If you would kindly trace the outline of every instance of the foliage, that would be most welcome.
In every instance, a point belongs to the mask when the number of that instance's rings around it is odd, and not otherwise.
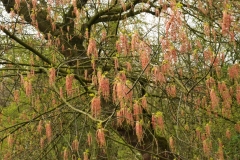
[[[207,0],[200,1],[132,0],[128,1],[120,0],[105,1],[65,0],[33,0],[29,1],[13,0],[1,0],[1,16],[0,20],[1,38],[0,72],[1,90],[0,104],[1,108],[0,123],[0,137],[1,147],[0,154],[5,159],[94,159],[185,159],[240,159],[239,149],[240,143],[240,68],[239,64],[240,40],[240,2],[232,0],[217,1]]]

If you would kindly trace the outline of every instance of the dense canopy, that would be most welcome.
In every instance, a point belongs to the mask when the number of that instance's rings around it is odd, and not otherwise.
[[[27,159],[41,159],[46,160],[61,159],[65,160],[72,159],[98,159],[121,160],[136,159],[151,160],[156,159],[167,160],[180,159],[184,160],[193,159],[201,159],[235,160],[240,159],[240,91],[240,24],[240,1],[234,0],[96,0],[1,0],[0,7],[0,54],[0,140],[1,146],[0,153],[4,160]]]

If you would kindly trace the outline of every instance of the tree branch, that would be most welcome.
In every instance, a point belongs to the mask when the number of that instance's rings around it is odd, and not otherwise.
[[[12,39],[14,40],[28,50],[32,52],[39,57],[45,62],[51,65],[52,63],[50,60],[38,51],[24,42],[20,39],[7,30],[6,28],[1,25],[0,24],[0,29],[7,35]]]

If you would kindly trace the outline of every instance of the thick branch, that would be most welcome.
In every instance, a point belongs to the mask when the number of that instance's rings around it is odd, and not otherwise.
[[[129,10],[129,12],[125,14],[129,14],[130,15],[126,17],[128,17],[136,15],[131,13],[133,13],[134,6],[139,3],[145,3],[148,1],[146,0],[141,1],[137,0],[132,1],[134,2],[130,2],[126,4],[125,11],[124,11],[122,6],[116,6],[115,4],[112,6],[101,11],[96,14],[88,21],[86,25],[89,27],[94,24],[101,22],[104,22],[111,21],[111,19],[108,19],[104,21],[98,20],[103,18],[100,17],[105,17],[109,15],[110,15],[114,16],[119,17],[119,15],[122,15],[120,14]],[[144,10],[140,11],[139,12],[144,12]],[[118,20],[120,19],[116,19],[114,20]],[[139,11],[135,12],[137,13]]]
[[[35,49],[27,44],[17,37],[9,32],[5,27],[1,26],[0,25],[0,29],[7,35],[12,39],[14,40],[21,45],[35,54],[39,57],[45,62],[51,65],[52,63],[51,61]]]

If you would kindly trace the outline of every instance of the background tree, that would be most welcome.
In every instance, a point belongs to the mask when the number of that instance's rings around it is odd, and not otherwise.
[[[155,0],[111,1],[47,0],[1,0],[1,61],[1,116],[0,135],[2,147],[1,154],[7,159],[119,159],[239,159],[240,133],[240,117],[239,52],[240,48],[239,35],[240,2],[234,0],[216,1],[209,0],[201,1],[177,1]]]

